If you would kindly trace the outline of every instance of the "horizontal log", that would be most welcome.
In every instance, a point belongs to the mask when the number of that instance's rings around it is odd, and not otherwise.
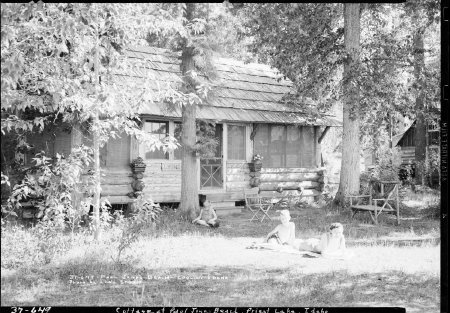
[[[305,189],[302,195],[302,198],[317,196],[318,196],[322,193],[314,189]],[[273,191],[261,191],[260,194],[261,196],[265,196],[276,197],[278,193],[273,193]],[[290,193],[283,191],[281,195],[280,193],[280,197],[290,194]],[[295,193],[292,193],[292,195],[295,195]]]
[[[227,175],[244,174],[249,174],[250,172],[251,171],[247,168],[248,169],[242,169],[234,168],[232,169],[227,169],[226,172]]]
[[[227,181],[224,183],[228,186],[236,185],[239,186],[249,184],[250,180],[243,180],[239,181]]]
[[[146,165],[146,169],[145,173],[154,173],[175,172],[180,172],[181,170],[181,161],[156,162],[152,161],[153,162],[145,161]]]
[[[181,172],[173,173],[174,172],[168,173],[169,172],[163,173],[162,172],[156,173],[150,173],[144,172],[144,176],[145,178],[158,179],[170,179],[181,178]]]
[[[248,169],[248,163],[246,162],[242,162],[236,163],[228,161],[226,163],[226,168],[229,169],[240,169],[240,168],[244,169]]]
[[[130,184],[125,184],[127,185],[103,185],[101,186],[102,190],[101,192],[101,196],[126,196],[128,193],[133,191],[133,190]]]
[[[303,182],[286,182],[266,183],[261,183],[259,187],[260,187],[260,190],[268,190],[266,191],[276,190],[281,187],[281,188],[289,190],[295,190],[301,187],[305,189],[316,189],[319,185],[319,183],[310,181],[307,181]]]
[[[326,169],[324,168],[265,168],[263,167],[261,171],[262,174],[267,173],[315,173],[322,172]]]
[[[121,185],[130,184],[135,180],[131,177],[119,176],[107,176],[101,178],[101,184],[104,185]]]
[[[165,192],[165,191],[169,192],[176,191],[180,191],[181,189],[181,184],[175,185],[176,184],[170,185],[150,185],[146,184],[144,189],[145,191],[154,192]]]
[[[227,175],[226,180],[228,182],[234,182],[245,181],[249,181],[251,177],[248,175],[240,174],[242,175]]]
[[[289,182],[310,181],[316,181],[322,176],[317,173],[269,173],[262,173],[260,178],[262,183],[263,182]]]
[[[111,175],[132,175],[132,171],[130,166],[127,166],[123,167],[116,167],[111,168],[109,167],[100,169],[102,174]]]
[[[167,185],[165,184],[172,185],[180,185],[181,183],[181,178],[175,179],[158,179],[148,178],[149,177],[143,179],[143,180],[146,185],[156,185],[154,186],[161,185]]]

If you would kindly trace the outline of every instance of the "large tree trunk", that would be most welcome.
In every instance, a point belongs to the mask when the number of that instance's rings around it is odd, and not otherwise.
[[[94,167],[94,197],[93,202],[94,224],[94,237],[97,241],[100,237],[100,195],[101,191],[100,180],[100,156],[99,129],[98,131],[99,123],[99,113],[96,105],[94,111],[93,116],[93,145],[94,161],[93,159]],[[99,74],[99,69],[98,71],[99,63],[99,51],[98,33],[97,35],[97,40],[95,50],[94,64],[95,68],[95,98],[97,102],[98,100]]]
[[[343,129],[342,152],[342,158],[339,189],[336,195],[335,201],[340,204],[344,203],[346,195],[354,195],[359,193],[360,163],[359,117],[359,105],[360,95],[358,83],[355,78],[360,56],[360,4],[356,3],[346,3],[344,6],[344,42],[346,51],[348,56],[344,66],[343,89],[344,98],[343,109]]]
[[[418,28],[415,33],[414,38],[414,72],[416,87],[416,98],[415,109],[417,113],[415,125],[415,157],[416,169],[415,173],[416,177],[416,184],[425,184],[425,174],[424,167],[426,160],[426,125],[424,117],[425,108],[424,101],[424,86],[423,81],[424,59],[424,51],[423,28]]]
[[[186,217],[193,219],[198,209],[198,204],[197,159],[196,154],[193,148],[196,142],[196,104],[191,104],[187,103],[183,106],[182,113],[182,134],[181,138],[182,150],[182,164],[181,193],[180,208]],[[193,57],[194,53],[193,47],[188,47],[184,46],[182,54],[181,70],[185,87],[185,92],[195,92],[195,86],[198,84],[192,76],[192,71],[195,70]],[[192,20],[195,7],[195,3],[186,3],[186,17],[187,21]]]

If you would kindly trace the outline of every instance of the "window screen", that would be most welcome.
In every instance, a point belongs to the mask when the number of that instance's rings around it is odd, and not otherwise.
[[[294,126],[287,126],[287,133],[286,156],[286,167],[301,167],[302,163],[300,154],[302,149],[301,150],[302,143],[301,132],[301,128]]]
[[[270,163],[272,167],[285,167],[285,159],[286,149],[285,144],[286,130],[286,126],[280,126],[270,125],[270,140],[269,147]]]
[[[129,166],[130,162],[130,137],[125,134],[121,134],[121,137],[113,138],[109,138],[106,147],[107,151],[106,162],[106,166],[111,167],[120,167]]]
[[[254,139],[254,153],[259,154],[263,156],[263,167],[310,167],[315,165],[315,160],[314,139],[315,141],[314,127],[310,126],[295,126],[273,125],[262,124],[257,126],[256,133]]]
[[[245,126],[229,125],[228,128],[228,147],[227,151],[228,155],[228,159],[233,160],[246,160],[245,131]]]
[[[301,134],[303,138],[303,143],[300,151],[301,159],[300,167],[310,167],[314,165],[315,158],[313,157],[315,156],[314,149],[314,128],[312,127],[303,126],[302,128],[301,126]]]
[[[263,161],[264,167],[270,167],[270,160],[268,151],[269,143],[269,126],[266,124],[260,124],[255,126],[256,128],[256,133],[253,140],[254,142],[254,154],[258,154],[262,156],[263,158],[262,163]]]
[[[155,135],[161,140],[165,138],[167,136],[168,130],[168,123],[166,122],[160,122],[146,121],[144,125],[144,129],[145,131]],[[168,153],[164,153],[162,149],[157,149],[153,151],[146,151],[145,155],[145,159],[168,159]]]

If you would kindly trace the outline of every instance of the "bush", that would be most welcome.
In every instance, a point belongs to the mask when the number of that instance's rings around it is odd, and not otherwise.
[[[396,147],[397,148],[380,147],[377,151],[377,158],[375,166],[372,172],[372,177],[378,180],[389,181],[399,181],[399,174],[402,162],[401,157],[400,149]]]
[[[133,205],[131,217],[124,218],[122,213],[117,213],[113,216],[115,220],[114,224],[112,225],[113,231],[117,231],[118,234],[117,239],[117,255],[115,260],[118,264],[124,250],[130,247],[133,243],[137,241],[139,237],[155,223],[161,210],[158,204],[156,204],[151,200],[140,197]]]

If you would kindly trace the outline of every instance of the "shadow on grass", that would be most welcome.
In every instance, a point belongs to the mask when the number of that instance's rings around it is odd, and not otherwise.
[[[287,306],[394,306],[407,307],[409,312],[433,311],[438,309],[439,297],[439,277],[425,275],[407,274],[401,271],[391,271],[380,273],[351,274],[346,271],[335,271],[327,273],[303,274],[300,266],[289,269],[260,269],[245,267],[196,267],[156,270],[98,263],[100,264],[70,264],[57,267],[40,268],[28,273],[16,273],[7,277],[2,277],[2,305],[10,305],[95,306]]]

